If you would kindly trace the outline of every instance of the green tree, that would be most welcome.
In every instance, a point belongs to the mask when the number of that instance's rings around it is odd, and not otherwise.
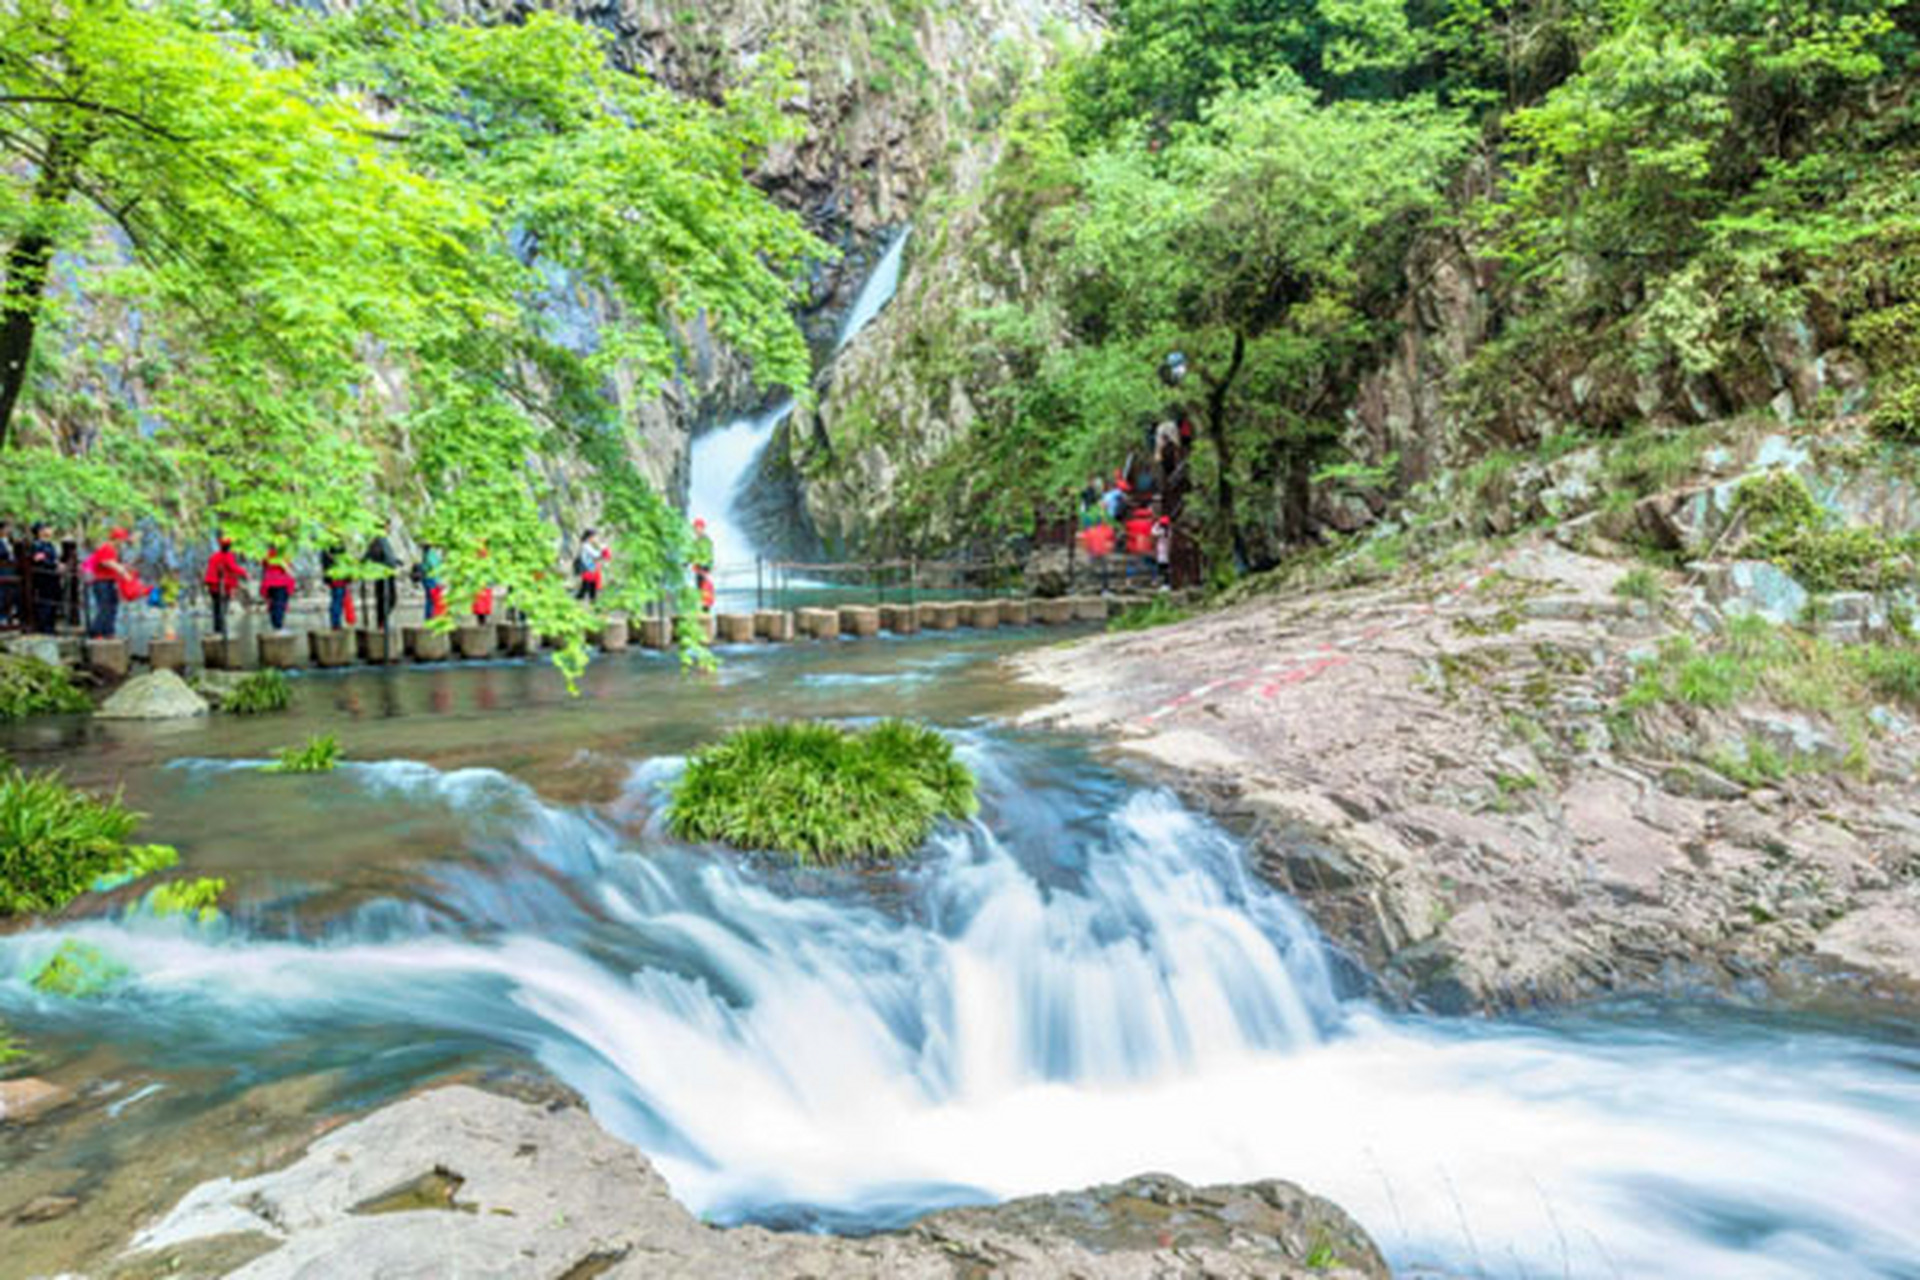
[[[597,33],[549,13],[501,27],[414,17],[410,6],[375,1],[340,16],[257,3],[22,0],[0,14],[0,236],[7,271],[0,320],[0,449],[16,447],[46,329],[83,326],[89,310],[118,305],[142,318],[141,428],[186,491],[247,550],[314,547],[364,537],[393,503],[414,511],[421,534],[446,546],[454,592],[502,583],[542,632],[579,636],[590,620],[568,597],[542,511],[550,496],[530,458],[572,459],[602,497],[629,597],[657,590],[683,561],[687,530],[634,468],[611,388],[623,381],[645,396],[673,374],[684,327],[699,319],[752,360],[763,383],[806,389],[808,355],[788,309],[804,264],[825,251],[745,179],[754,153],[788,127],[777,109],[781,67],[717,106],[680,99],[642,77],[611,68]],[[554,322],[552,300],[583,290],[606,299],[585,331]],[[32,448],[59,451],[57,425]]]

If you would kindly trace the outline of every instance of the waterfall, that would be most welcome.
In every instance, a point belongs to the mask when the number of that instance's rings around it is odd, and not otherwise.
[[[740,575],[752,565],[759,551],[740,508],[741,495],[759,466],[760,460],[777,427],[791,415],[794,404],[789,399],[765,412],[706,430],[693,441],[689,459],[688,516],[706,520],[725,588],[729,570],[735,578],[733,590],[742,590]],[[897,290],[910,227],[896,234],[866,279],[843,320],[833,349],[837,356],[879,315]]]

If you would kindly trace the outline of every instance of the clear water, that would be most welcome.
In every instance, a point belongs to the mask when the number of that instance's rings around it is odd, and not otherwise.
[[[82,1106],[0,1138],[0,1209],[73,1175],[99,1198],[56,1228],[15,1228],[17,1257],[70,1265],[120,1224],[149,1220],[187,1185],[266,1142],[434,1077],[536,1063],[584,1095],[602,1122],[646,1148],[692,1208],[717,1220],[875,1228],[935,1208],[1164,1170],[1195,1181],[1287,1176],[1348,1206],[1406,1272],[1493,1276],[1896,1277],[1920,1274],[1920,1045],[1909,1028],[1685,1006],[1632,1005],[1513,1022],[1395,1017],[1338,991],[1317,938],[1292,903],[1249,876],[1239,843],[1175,799],[1103,766],[1079,743],[1005,732],[980,721],[1026,702],[987,660],[1027,638],[1007,635],[740,651],[716,680],[687,679],[646,655],[596,664],[578,702],[536,665],[303,678],[291,718],[158,727],[52,724],[10,733],[10,750],[65,762],[83,781],[119,778],[194,872],[233,880],[231,921],[209,931],[112,912],[0,938],[0,1014],[33,1042],[47,1073],[86,1092]],[[883,875],[793,873],[767,861],[679,846],[661,832],[661,791],[690,747],[743,718],[773,714],[862,716],[921,715],[953,732],[984,781],[981,819],[943,832],[911,868]],[[34,996],[21,976],[70,935],[94,942],[129,966],[133,977],[106,1000],[62,1004]],[[330,777],[266,777],[243,763],[322,725],[339,731],[355,763]]]

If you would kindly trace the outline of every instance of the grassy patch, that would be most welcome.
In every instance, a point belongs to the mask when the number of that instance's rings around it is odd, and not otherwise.
[[[0,720],[12,720],[38,714],[83,713],[92,710],[92,703],[85,693],[76,687],[66,669],[26,655],[0,655]]]
[[[85,998],[101,994],[127,974],[126,967],[106,955],[96,946],[69,939],[29,979],[32,986],[43,993],[69,998]]]
[[[1107,628],[1108,632],[1133,632],[1184,621],[1193,615],[1190,610],[1174,602],[1170,595],[1156,595],[1150,602],[1128,608],[1108,621]]]
[[[791,854],[806,865],[831,866],[867,859],[902,857],[920,846],[940,819],[968,817],[977,807],[973,774],[956,759],[950,742],[929,728],[891,719],[860,733],[812,722],[750,725],[695,754],[672,794],[669,826],[676,838]]]
[[[275,761],[262,767],[263,772],[288,774],[295,773],[320,773],[334,771],[344,755],[337,739],[332,733],[312,736],[303,745],[282,749]]]
[[[147,896],[147,903],[155,916],[163,918],[186,915],[194,917],[201,923],[212,923],[221,918],[218,901],[228,885],[224,878],[202,877],[196,879],[169,882],[155,887]]]
[[[0,916],[57,910],[101,881],[122,880],[171,864],[176,855],[167,847],[129,844],[141,817],[121,805],[117,799],[101,799],[66,785],[56,773],[29,774],[15,767],[0,773]]]
[[[261,714],[285,710],[291,702],[291,683],[282,671],[270,669],[253,673],[240,682],[219,701],[220,710],[235,714]]]
[[[1747,518],[1745,548],[1751,554],[1777,565],[1810,591],[1877,590],[1892,583],[1897,546],[1872,529],[1839,525],[1820,505],[1799,476],[1783,469],[1743,481],[1735,494],[1737,505]]]
[[[1629,571],[1616,581],[1613,588],[1614,594],[1623,598],[1641,601],[1657,607],[1665,599],[1665,586],[1659,573],[1649,566],[1639,566]]]
[[[1883,697],[1911,704],[1920,704],[1920,650],[1905,647],[1874,644],[1860,647],[1849,652],[1853,667],[1875,693]]]

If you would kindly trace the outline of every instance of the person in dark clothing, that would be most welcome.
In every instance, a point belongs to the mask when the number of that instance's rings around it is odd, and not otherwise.
[[[29,566],[32,582],[35,630],[44,634],[54,634],[59,619],[61,600],[60,553],[57,544],[52,540],[50,527],[44,524],[37,524],[33,527],[29,553]]]
[[[289,605],[297,586],[297,581],[291,571],[290,564],[277,547],[270,547],[262,562],[261,586],[268,603],[271,627],[276,632],[284,630]]]
[[[373,581],[376,622],[381,631],[388,631],[390,617],[397,604],[397,584],[396,577],[400,562],[386,533],[374,536],[369,544],[363,558],[368,564],[385,568],[387,572]]]

